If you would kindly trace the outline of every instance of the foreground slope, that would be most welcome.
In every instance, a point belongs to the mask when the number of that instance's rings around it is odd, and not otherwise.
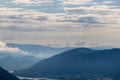
[[[17,71],[16,74],[21,76],[38,77],[52,77],[66,75],[79,75],[90,76],[95,76],[99,75],[99,76],[115,78],[117,76],[119,76],[120,66],[120,49],[115,48],[117,49],[101,50],[93,50],[85,48],[79,48],[71,50],[65,52],[58,55],[56,55],[52,57],[41,61],[36,64],[30,68],[26,70],[21,71]]]
[[[13,75],[9,73],[5,70],[0,67],[0,80],[20,80],[18,78]]]

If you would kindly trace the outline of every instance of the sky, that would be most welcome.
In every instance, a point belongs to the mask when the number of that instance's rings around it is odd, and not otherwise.
[[[8,43],[29,44],[36,44],[49,46],[58,47],[80,47],[101,46],[111,46],[120,47],[120,0],[4,0],[0,0],[0,41]]]

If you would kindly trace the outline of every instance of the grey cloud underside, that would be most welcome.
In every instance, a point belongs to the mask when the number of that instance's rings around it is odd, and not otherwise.
[[[17,10],[19,12],[26,12],[26,14],[27,15],[23,14],[18,13],[18,15],[13,15],[3,16],[3,17],[11,20],[11,22],[16,23],[26,23],[30,21],[28,20],[23,19],[25,18],[21,18],[21,16],[28,16],[32,16],[28,14],[30,10],[31,11],[35,12],[34,11],[45,13],[46,13],[48,14],[41,17],[40,15],[33,13],[34,15],[38,15],[35,20],[32,18],[29,19],[33,19],[35,21],[49,21],[48,16],[46,15],[50,14],[51,15],[59,13],[60,15],[60,13],[64,13],[63,17],[54,15],[59,18],[58,19],[58,21],[60,21],[59,19],[64,18],[63,22],[76,22],[93,23],[97,23],[95,22],[103,23],[105,23],[101,21],[103,20],[99,21],[96,19],[100,19],[99,18],[95,16],[91,16],[90,14],[95,15],[96,15],[96,14],[100,16],[101,15],[105,15],[112,14],[111,10],[113,9],[117,9],[119,10],[120,5],[119,7],[120,1],[118,0],[106,0],[108,1],[100,0],[88,0],[88,3],[87,1],[82,3],[83,2],[79,2],[83,0],[81,0],[77,2],[73,1],[73,3],[70,2],[70,0],[47,0],[43,1],[39,0],[31,0],[31,4],[24,4],[14,3],[15,0],[8,0],[4,2],[3,0],[0,0],[1,8],[4,7],[12,9],[15,8],[22,8]],[[104,5],[108,7],[109,9],[107,10],[99,10],[99,9],[95,11],[94,10],[95,7],[103,8],[102,7],[102,5]],[[78,19],[73,20],[72,17],[69,19],[64,17],[65,15],[70,16],[72,15],[75,14],[77,15]],[[83,20],[83,17],[80,17],[80,15],[84,15],[85,17]],[[113,6],[116,8],[109,8],[109,7]],[[88,8],[90,7],[94,7],[94,8],[90,9]],[[5,22],[2,20],[0,20],[1,22]],[[57,20],[54,20],[54,22],[57,22]],[[86,14],[88,16],[85,16]],[[63,3],[68,3],[66,4]],[[67,10],[65,9],[68,8]],[[77,3],[79,4],[76,4]],[[86,18],[87,17],[89,18]],[[16,20],[13,20],[14,19]]]

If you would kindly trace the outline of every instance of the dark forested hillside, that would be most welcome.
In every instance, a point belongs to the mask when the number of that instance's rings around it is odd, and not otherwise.
[[[0,67],[0,80],[20,80],[18,78],[13,75],[9,73],[5,70]]]
[[[81,75],[88,76],[88,74],[91,78],[91,74],[93,76],[97,76],[97,75],[105,77],[113,77],[111,78],[118,76],[118,74],[120,70],[120,49],[115,48],[117,49],[101,50],[93,50],[85,48],[79,48],[71,50],[65,52],[58,55],[56,55],[52,57],[41,61],[36,64],[30,68],[26,70],[21,71],[17,71],[16,73],[17,75],[26,76],[39,77],[43,76],[54,77],[57,75],[57,76],[70,75]]]

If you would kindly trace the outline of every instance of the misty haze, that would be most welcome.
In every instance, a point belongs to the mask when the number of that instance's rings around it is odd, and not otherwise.
[[[0,80],[120,80],[120,0],[0,0]]]

